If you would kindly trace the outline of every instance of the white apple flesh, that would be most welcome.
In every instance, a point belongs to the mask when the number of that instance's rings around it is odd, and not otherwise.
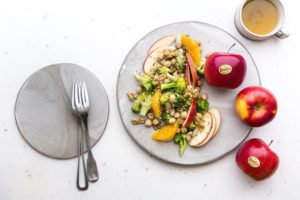
[[[153,51],[161,47],[164,47],[172,45],[174,42],[175,44],[176,38],[176,36],[174,35],[168,35],[170,36],[166,36],[159,39],[151,46],[148,52],[149,55],[152,51]]]
[[[212,137],[214,137],[217,133],[220,127],[221,123],[221,117],[220,113],[217,109],[213,108],[212,107],[209,111],[210,114],[214,116],[216,124],[216,128],[214,133]]]
[[[210,140],[213,136],[215,132],[216,128],[216,120],[214,116],[209,113],[209,116],[210,114],[212,120],[211,124],[211,128],[207,136],[201,143],[196,146],[196,147],[200,147],[204,145],[208,142],[210,141]]]

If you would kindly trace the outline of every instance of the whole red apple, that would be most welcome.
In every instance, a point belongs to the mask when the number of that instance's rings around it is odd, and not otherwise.
[[[236,88],[240,85],[241,85],[245,78],[247,67],[245,59],[241,55],[237,54],[218,52],[214,52],[207,57],[204,69],[204,72],[205,78],[208,84],[212,86],[232,89]]]
[[[275,116],[277,112],[277,103],[276,99],[272,93],[267,89],[260,86],[249,86],[240,91],[236,97],[235,106],[236,112],[241,121],[245,122],[247,124],[252,127],[258,127],[264,125],[272,120]]]
[[[256,180],[262,180],[269,177],[274,174],[278,167],[279,163],[279,158],[276,153],[272,151],[269,147],[263,140],[255,138],[256,139],[251,139],[242,144],[239,149],[236,155],[236,162],[240,169],[248,175],[255,179]]]

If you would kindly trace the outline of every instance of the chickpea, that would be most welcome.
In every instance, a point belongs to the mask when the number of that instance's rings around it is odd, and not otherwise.
[[[171,94],[169,98],[169,100],[171,103],[176,101],[176,96],[173,94]]]
[[[145,122],[145,126],[149,127],[152,126],[152,121],[149,119],[148,118]]]
[[[184,120],[180,118],[178,120],[178,124],[181,125],[184,123]]]
[[[169,119],[169,124],[175,124],[176,120],[176,119],[172,117],[172,118]]]
[[[188,91],[190,91],[194,88],[193,87],[192,85],[188,85],[187,88]]]
[[[185,119],[187,116],[187,112],[185,111],[183,111],[180,116],[180,118]]]
[[[171,67],[172,64],[171,61],[167,60],[164,62],[164,65],[167,67]]]
[[[173,54],[174,57],[177,57],[178,55],[178,51],[174,51]]]
[[[171,109],[170,111],[170,115],[173,117],[175,113],[175,109]]]
[[[181,127],[181,132],[184,133],[188,132],[187,131],[187,128],[183,127],[182,129]]]
[[[174,115],[175,118],[179,118],[180,117],[180,113],[178,112],[177,111]]]
[[[171,63],[173,66],[176,62],[176,59],[174,57],[171,61]]]
[[[147,118],[151,120],[154,118],[153,113],[149,112],[151,113],[147,113]]]
[[[170,53],[170,51],[168,50],[164,50],[163,52],[163,56],[167,57]]]
[[[158,59],[161,60],[164,58],[164,54],[162,52],[158,54]]]
[[[190,135],[188,136],[192,136],[193,132],[191,131],[190,130],[187,134],[187,136]]]
[[[156,126],[157,124],[158,126],[159,122],[157,119],[153,119],[152,124]]]
[[[170,110],[171,109],[171,105],[168,101],[165,105],[166,110]]]
[[[196,116],[197,118],[201,119],[203,117],[202,113],[197,113]]]
[[[164,83],[168,83],[172,81],[168,78],[165,78],[164,81]]]
[[[140,86],[136,88],[136,93],[139,94],[142,92],[142,88]]]
[[[201,99],[206,100],[208,100],[208,97],[207,93],[203,93],[201,97]]]

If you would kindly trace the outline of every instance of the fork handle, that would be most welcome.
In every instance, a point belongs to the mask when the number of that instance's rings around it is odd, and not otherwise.
[[[77,188],[82,191],[87,190],[89,185],[88,186],[88,181],[86,168],[85,164],[83,148],[83,143],[82,130],[83,129],[79,128],[78,133],[78,158],[77,175],[77,181],[76,179],[77,184]],[[82,187],[80,184],[80,162],[82,162],[84,178],[84,184]]]
[[[82,121],[84,125],[85,128],[86,144],[88,152],[87,165],[87,172],[88,180],[91,182],[95,182],[97,181],[99,177],[96,160],[95,159],[93,155],[91,150],[90,139],[88,125],[87,118],[88,120],[88,115],[82,117]]]

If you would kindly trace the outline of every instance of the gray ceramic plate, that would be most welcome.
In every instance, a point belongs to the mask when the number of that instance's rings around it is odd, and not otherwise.
[[[260,79],[257,68],[251,56],[246,48],[230,34],[215,26],[204,23],[196,22],[181,22],[164,26],[154,30],[141,39],[131,50],[125,59],[119,73],[117,88],[117,94],[119,111],[124,125],[128,133],[137,144],[150,154],[162,160],[173,163],[185,165],[189,165],[204,164],[215,160],[225,155],[234,149],[242,142],[243,142],[251,131],[251,129],[239,121],[235,114],[234,107],[234,100],[237,93],[243,88],[250,85],[260,85]],[[147,128],[142,125],[131,125],[131,119],[136,116],[131,110],[131,103],[126,94],[129,91],[134,91],[138,84],[133,75],[133,71],[143,71],[142,67],[149,48],[156,40],[164,36],[173,34],[178,35],[184,33],[190,35],[192,38],[200,40],[202,44],[202,55],[206,55],[208,52],[221,51],[226,52],[233,43],[237,45],[230,51],[243,55],[247,62],[248,69],[245,81],[240,87],[234,90],[228,90],[213,88],[204,83],[203,90],[207,92],[209,97],[210,106],[216,108],[221,112],[222,118],[221,126],[218,134],[207,144],[200,148],[187,147],[181,158],[178,153],[178,146],[171,142],[158,142],[151,139],[151,134],[154,132],[152,128]]]
[[[90,110],[88,120],[91,146],[93,146],[98,142],[104,131],[108,120],[109,110],[109,102],[104,88],[99,80],[90,72],[84,68],[74,64],[65,63],[61,64],[56,64],[45,67],[32,74],[25,82],[20,90],[16,101],[15,110],[16,121],[19,129],[23,137],[34,149],[43,154],[52,158],[63,159],[73,158],[78,155],[78,128],[77,119],[72,114],[70,97],[71,99],[72,86],[73,80],[82,80],[86,82],[90,101]],[[84,147],[86,151],[85,142]]]

